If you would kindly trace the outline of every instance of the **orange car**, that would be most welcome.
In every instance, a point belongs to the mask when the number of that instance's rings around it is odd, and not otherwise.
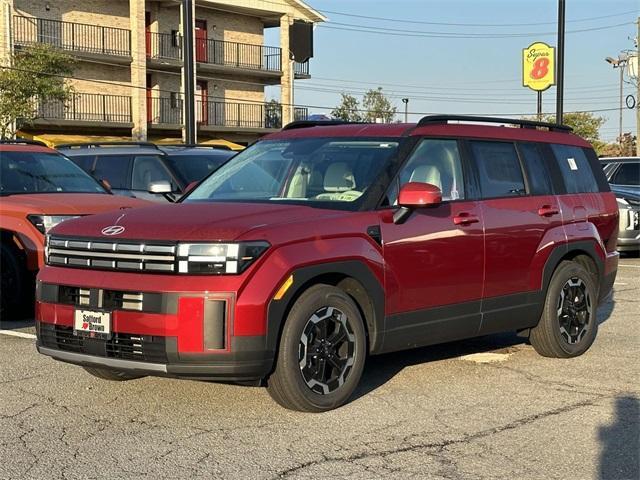
[[[112,210],[151,205],[148,201],[114,195],[66,157],[38,142],[20,140],[0,141],[0,263],[1,275],[0,298],[2,318],[28,313],[33,303],[34,277],[43,262],[44,238],[48,230],[66,219]]]

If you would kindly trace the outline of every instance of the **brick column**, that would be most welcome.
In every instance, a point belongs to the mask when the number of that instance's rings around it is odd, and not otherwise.
[[[147,139],[146,71],[146,52],[145,29],[145,0],[129,0],[130,10],[131,48],[132,63],[131,75],[132,119],[134,125],[132,131],[132,139],[138,141],[143,141]]]
[[[280,19],[280,40],[282,69],[283,73],[281,80],[281,95],[283,126],[293,121],[293,108],[291,105],[293,102],[292,93],[293,75],[290,58],[289,47],[289,27],[292,22],[291,16],[285,14]]]
[[[13,0],[0,0],[0,66],[6,66],[10,65],[12,48],[12,38],[11,38],[13,27],[12,12],[13,14]]]

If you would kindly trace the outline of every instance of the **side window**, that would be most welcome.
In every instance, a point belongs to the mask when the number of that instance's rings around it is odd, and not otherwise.
[[[95,168],[92,175],[99,180],[104,180],[108,181],[111,187],[115,189],[129,189],[127,178],[131,161],[130,156],[114,155],[97,156]]]
[[[178,188],[160,159],[156,156],[150,156],[135,156],[133,162],[132,185],[132,190],[147,191],[150,183],[161,181],[166,181],[170,183],[172,187],[172,191],[178,191]]]
[[[640,162],[627,162],[621,164],[614,176],[611,183],[619,185],[629,185],[636,186],[640,185]]]
[[[552,144],[551,147],[559,165],[564,182],[566,187],[567,193],[585,193],[598,192],[599,188],[590,164],[582,148],[564,145]]]
[[[526,168],[529,186],[531,195],[548,195],[553,194],[553,189],[551,183],[551,178],[544,161],[544,158],[540,152],[539,148],[536,144],[528,143],[518,144],[518,148],[521,154]]]
[[[417,182],[428,183],[438,186],[441,190],[444,201],[464,198],[464,182],[458,145],[456,140],[426,139],[422,141],[399,173],[399,186],[409,182]],[[395,181],[388,194],[389,204],[393,205],[397,199],[398,191]]]
[[[526,192],[522,170],[514,144],[503,142],[481,141],[471,141],[470,145],[478,168],[482,198],[492,198],[524,195]]]
[[[72,161],[86,172],[92,174],[92,170],[95,158],[92,154],[91,156],[75,156],[69,157]]]

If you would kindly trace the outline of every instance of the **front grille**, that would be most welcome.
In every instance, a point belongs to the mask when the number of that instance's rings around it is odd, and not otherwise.
[[[47,247],[47,260],[49,265],[94,269],[153,272],[160,273],[171,273],[176,271],[176,245],[126,241],[82,240],[51,236],[48,240]]]
[[[119,333],[115,333],[110,340],[103,340],[78,336],[74,335],[72,327],[63,326],[44,323],[38,323],[38,334],[40,345],[44,347],[70,352],[96,356],[152,363],[167,363],[166,346],[165,337]]]

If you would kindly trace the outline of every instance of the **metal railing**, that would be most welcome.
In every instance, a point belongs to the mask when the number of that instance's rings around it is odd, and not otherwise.
[[[294,107],[294,121],[308,120],[309,112],[307,107]]]
[[[196,38],[196,61],[210,64],[254,70],[258,70],[278,72],[282,71],[281,54],[281,49],[277,47],[247,44],[209,39],[201,38]]]
[[[230,102],[207,100],[196,100],[196,118],[199,124],[205,126],[212,126],[246,128],[262,128],[277,129],[282,127],[282,107],[279,105],[256,103],[246,103]]]
[[[35,102],[36,117],[40,119],[53,120],[66,120],[90,122],[132,123],[131,106],[131,96],[77,93],[65,102],[59,101]]]
[[[31,17],[14,16],[13,40],[15,44],[25,46],[37,44],[48,44],[62,50],[120,56],[131,56],[131,30],[118,28]]]
[[[183,121],[183,100],[177,96],[173,97],[155,97],[148,99],[147,108],[147,116],[148,123],[158,125],[162,124],[175,125],[182,125]]]
[[[172,33],[168,33],[146,32],[146,50],[148,58],[159,59],[171,59],[180,60],[182,57],[182,37],[177,31]]]
[[[304,62],[294,62],[294,75],[299,76],[308,76],[310,75],[309,70],[309,60],[308,60]]]

